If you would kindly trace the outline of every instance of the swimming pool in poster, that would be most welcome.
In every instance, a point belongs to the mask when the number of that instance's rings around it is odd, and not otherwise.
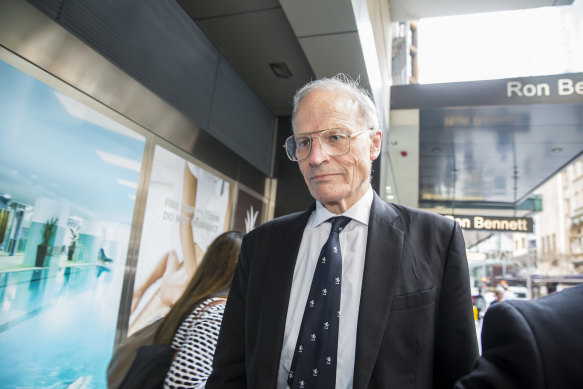
[[[96,105],[92,108],[86,97],[80,96],[63,84],[40,71],[34,77],[0,60],[0,199],[0,367],[0,388],[106,388],[105,371],[113,350],[131,225],[145,144],[145,137],[121,123],[128,123],[114,114],[116,121],[104,114],[106,108]],[[39,81],[38,76],[52,85]]]
[[[105,373],[111,355],[115,333],[113,324],[117,318],[117,308],[121,287],[123,273],[104,265],[63,267],[54,273],[47,269],[0,273],[0,297],[5,304],[10,301],[13,314],[11,319],[1,323],[0,347],[3,351],[0,355],[0,383],[2,388],[106,388]]]

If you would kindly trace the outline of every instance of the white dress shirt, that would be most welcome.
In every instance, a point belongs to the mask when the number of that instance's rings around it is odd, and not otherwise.
[[[342,275],[338,351],[337,362],[336,389],[352,388],[354,371],[357,325],[368,230],[368,223],[373,197],[372,187],[362,198],[342,215],[353,219],[339,235],[342,257]],[[307,300],[319,254],[330,233],[331,224],[324,222],[333,216],[339,216],[328,211],[321,203],[317,202],[315,211],[311,214],[304,231],[294,272],[289,303],[286,320],[283,344],[279,365],[277,389],[288,389],[287,380]]]

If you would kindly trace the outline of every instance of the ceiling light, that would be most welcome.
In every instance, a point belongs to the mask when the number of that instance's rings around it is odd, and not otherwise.
[[[270,63],[269,65],[271,69],[275,75],[276,76],[280,78],[288,78],[292,77],[292,75],[291,71],[285,63],[281,62],[279,63]]]
[[[133,182],[131,181],[118,178],[117,177],[117,182],[121,185],[136,189],[137,189],[138,185],[138,183],[137,182]]]
[[[145,141],[145,137],[133,131],[104,115],[90,108],[78,101],[66,95],[55,91],[55,94],[59,101],[70,115],[94,124],[98,126],[138,140]]]
[[[140,162],[123,157],[113,154],[97,149],[96,151],[101,159],[104,161],[123,168],[134,171],[140,173]]]

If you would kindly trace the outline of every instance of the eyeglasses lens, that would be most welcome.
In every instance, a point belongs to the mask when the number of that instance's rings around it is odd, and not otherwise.
[[[321,146],[326,153],[331,156],[337,156],[345,154],[349,151],[350,144],[349,141],[349,135],[347,131],[342,129],[329,129],[318,134],[318,138]],[[294,136],[290,136],[286,141],[285,146],[288,157],[293,161],[301,161],[307,158],[310,153],[313,140],[312,136],[304,135],[306,136],[298,135]]]

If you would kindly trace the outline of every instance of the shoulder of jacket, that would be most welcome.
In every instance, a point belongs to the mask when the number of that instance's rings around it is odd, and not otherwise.
[[[407,206],[399,204],[391,203],[385,203],[389,206],[392,207],[397,214],[403,218],[407,220],[414,220],[425,221],[433,223],[437,223],[447,225],[452,225],[454,222],[454,220],[440,214]]]
[[[264,234],[268,232],[273,232],[288,228],[296,223],[303,218],[307,221],[311,213],[312,209],[302,211],[277,217],[262,224],[257,227],[245,235],[251,237]]]

